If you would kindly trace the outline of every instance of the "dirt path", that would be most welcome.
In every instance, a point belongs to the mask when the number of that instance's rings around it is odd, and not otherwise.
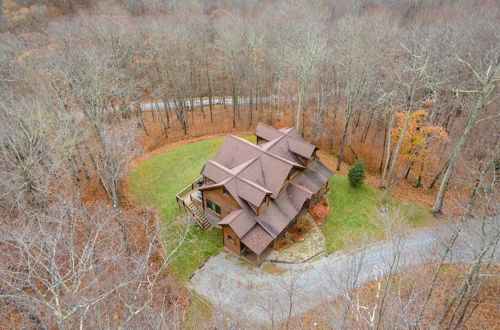
[[[388,265],[394,254],[394,245],[390,241],[369,246],[365,251],[349,252],[341,251],[318,260],[303,264],[283,265],[276,266],[267,262],[259,268],[251,268],[235,257],[222,253],[211,258],[192,278],[189,288],[209,300],[215,311],[224,311],[226,317],[247,324],[267,326],[273,322],[283,322],[288,314],[290,295],[294,301],[293,316],[298,316],[326,302],[331,301],[344,291],[346,281],[351,280],[357,262],[363,259],[358,278],[357,287],[388,274]],[[436,253],[443,238],[450,234],[450,230],[446,225],[439,228],[427,228],[404,238],[401,242],[401,261],[397,271],[399,272],[436,259]],[[448,262],[470,262],[474,260],[473,250],[481,244],[480,223],[471,222],[458,240]],[[491,221],[490,226],[500,226],[500,220]],[[498,263],[500,252],[498,248],[494,262]],[[292,292],[290,284],[294,283]]]

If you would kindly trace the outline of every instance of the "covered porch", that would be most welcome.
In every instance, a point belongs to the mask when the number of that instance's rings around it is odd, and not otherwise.
[[[242,242],[241,247],[241,251],[239,255],[234,251],[226,246],[224,247],[226,252],[230,253],[234,256],[242,259],[252,265],[258,267],[262,264],[273,250],[273,245],[271,244],[261,253],[257,255],[257,254],[250,249],[244,244]]]

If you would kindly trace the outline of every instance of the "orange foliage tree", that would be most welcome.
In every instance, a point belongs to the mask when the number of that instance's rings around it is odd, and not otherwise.
[[[416,186],[421,186],[422,175],[427,169],[429,165],[438,160],[436,155],[431,152],[429,147],[432,141],[437,142],[443,142],[448,140],[448,136],[444,127],[431,125],[428,121],[429,113],[426,109],[420,109],[411,113],[407,131],[401,145],[401,156],[400,160],[404,162],[405,166],[405,178],[407,178],[412,168],[417,177]],[[406,113],[400,112],[396,114],[397,118],[397,124],[392,130],[391,134],[395,145],[397,144],[406,118]]]

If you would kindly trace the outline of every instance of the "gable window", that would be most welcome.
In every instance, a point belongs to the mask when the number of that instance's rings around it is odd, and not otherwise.
[[[223,189],[223,194],[227,196],[229,196],[229,192],[224,188]]]
[[[236,242],[235,238],[228,234],[227,233],[227,238],[230,243],[232,244],[236,244]]]
[[[219,215],[221,214],[220,206],[209,200],[207,200],[207,207],[214,212]]]

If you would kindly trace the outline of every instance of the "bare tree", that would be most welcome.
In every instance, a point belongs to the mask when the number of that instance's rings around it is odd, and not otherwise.
[[[422,104],[426,99],[433,98],[446,82],[448,78],[440,75],[441,72],[440,67],[449,63],[441,58],[437,58],[434,50],[435,44],[435,40],[432,34],[430,36],[424,35],[422,30],[417,28],[412,31],[410,40],[411,46],[402,46],[405,54],[402,58],[407,59],[399,67],[395,74],[397,84],[395,93],[393,94],[397,100],[395,104],[404,110],[406,118],[398,138],[397,144],[394,148],[388,174],[386,180],[383,200],[387,201],[391,188],[391,182],[395,173],[401,149],[401,146],[407,131],[412,112],[422,106]],[[387,134],[391,133],[392,127],[389,125]]]
[[[44,327],[70,328],[88,326],[129,327],[142,322],[157,326],[173,320],[157,318],[149,319],[152,315],[144,314],[149,309],[163,306],[157,304],[155,290],[169,280],[162,275],[166,264],[160,264],[156,269],[150,265],[152,259],[158,252],[157,238],[155,234],[157,222],[147,218],[136,229],[147,231],[148,243],[142,247],[135,247],[132,255],[127,254],[120,243],[120,230],[115,220],[115,216],[130,217],[122,212],[119,216],[116,210],[103,205],[82,209],[76,201],[63,195],[60,202],[53,204],[46,213],[29,213],[25,215],[29,218],[23,226],[19,226],[16,219],[2,227],[0,234],[1,288],[0,299],[7,299],[38,317]],[[130,215],[137,224],[136,215]],[[176,299],[173,291],[172,302]],[[145,290],[137,291],[142,286]]]
[[[335,40],[335,51],[333,55],[338,65],[338,70],[343,78],[343,85],[344,91],[342,94],[344,100],[343,104],[344,110],[343,126],[340,140],[336,171],[340,171],[340,165],[343,160],[347,131],[353,115],[355,111],[361,111],[358,107],[360,102],[369,90],[366,89],[371,87],[369,81],[372,80],[383,53],[382,49],[388,48],[392,32],[392,28],[386,17],[380,15],[373,18],[367,24],[366,19],[361,23],[361,18],[348,17],[344,18],[337,26]]]
[[[241,20],[231,14],[224,14],[224,16],[219,18],[218,24],[216,26],[217,35],[215,44],[221,55],[219,65],[227,76],[230,90],[232,106],[232,128],[236,127],[236,119],[239,115],[238,93],[240,92],[240,85],[242,69],[240,57],[243,50],[243,45],[245,26]]]
[[[500,65],[498,56],[491,61],[482,72],[477,70],[468,62],[459,58],[458,60],[469,68],[477,81],[478,89],[466,91],[460,90],[456,90],[457,92],[467,92],[476,94],[476,102],[469,113],[462,133],[453,149],[447,164],[446,170],[443,175],[443,179],[440,185],[433,210],[434,213],[440,213],[442,210],[445,193],[455,166],[470,136],[477,117],[483,108],[493,101],[488,98],[500,80]]]

